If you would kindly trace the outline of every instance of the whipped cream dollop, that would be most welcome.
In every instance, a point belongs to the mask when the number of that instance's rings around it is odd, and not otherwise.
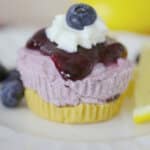
[[[59,48],[71,53],[76,52],[77,52],[78,45],[87,49],[91,49],[93,45],[96,45],[97,43],[101,43],[105,41],[106,40],[106,36],[108,31],[106,26],[100,17],[95,20],[94,24],[84,27],[84,29],[82,30],[77,30],[72,28],[67,25],[66,20],[66,16],[64,15],[59,15],[55,17],[51,26],[46,29],[46,34],[50,41],[55,42]]]

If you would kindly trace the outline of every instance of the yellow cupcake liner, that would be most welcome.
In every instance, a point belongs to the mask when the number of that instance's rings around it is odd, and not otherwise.
[[[26,89],[25,91],[25,95],[27,103],[29,107],[33,112],[39,116],[48,120],[49,120],[62,123],[77,124],[88,123],[92,123],[101,121],[105,121],[110,119],[117,115],[120,110],[121,105],[124,98],[124,95],[120,96],[121,97],[111,102],[103,104],[80,104],[76,106],[71,106],[59,107],[53,104],[49,103],[46,102],[43,98],[39,96],[37,92],[31,89]]]

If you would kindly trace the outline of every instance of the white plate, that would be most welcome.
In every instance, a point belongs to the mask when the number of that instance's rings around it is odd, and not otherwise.
[[[126,100],[123,106],[121,113],[111,121],[96,124],[82,125],[66,125],[54,123],[43,120],[36,116],[31,113],[27,108],[25,104],[22,104],[19,108],[15,109],[7,109],[0,105],[0,148],[4,148],[8,149],[13,147],[15,149],[19,149],[19,145],[23,149],[23,145],[25,145],[24,149],[34,149],[32,148],[40,149],[47,148],[50,146],[52,150],[59,149],[82,149],[96,149],[103,148],[103,150],[108,149],[117,149],[130,147],[132,150],[140,148],[146,148],[150,145],[148,141],[150,141],[150,124],[139,125],[135,125],[132,120],[133,100]],[[0,31],[0,55],[1,59],[5,65],[11,67],[15,65],[16,55],[16,50],[21,47],[28,37],[31,34],[32,30],[22,29],[17,30],[15,29],[8,29],[4,31]],[[143,43],[149,39],[147,37],[143,37],[127,34],[115,34],[122,41],[126,44],[129,49],[133,49],[134,51],[138,51]],[[129,44],[130,39],[135,41]],[[135,43],[134,45],[131,44]]]

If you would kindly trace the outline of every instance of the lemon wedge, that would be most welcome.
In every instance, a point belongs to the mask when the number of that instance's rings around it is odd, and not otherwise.
[[[147,49],[143,51],[142,51],[140,63],[138,69],[138,75],[136,83],[135,92],[134,99],[135,97],[135,107],[133,115],[134,122],[137,123],[142,123],[150,121],[150,47],[149,50]]]

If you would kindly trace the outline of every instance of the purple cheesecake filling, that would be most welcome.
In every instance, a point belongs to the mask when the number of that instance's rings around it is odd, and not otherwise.
[[[20,50],[18,62],[18,70],[20,71],[23,83],[24,83],[25,87],[36,91],[46,102],[54,104],[58,106],[64,106],[69,105],[73,106],[77,105],[81,103],[95,104],[99,104],[108,102],[112,101],[118,97],[118,95],[122,94],[125,90],[131,78],[134,65],[130,61],[123,59],[118,59],[117,63],[107,66],[101,63],[96,64],[90,74],[82,80],[73,81],[71,80],[64,80],[61,76],[52,60],[47,56],[42,55],[40,52],[24,48]]]

